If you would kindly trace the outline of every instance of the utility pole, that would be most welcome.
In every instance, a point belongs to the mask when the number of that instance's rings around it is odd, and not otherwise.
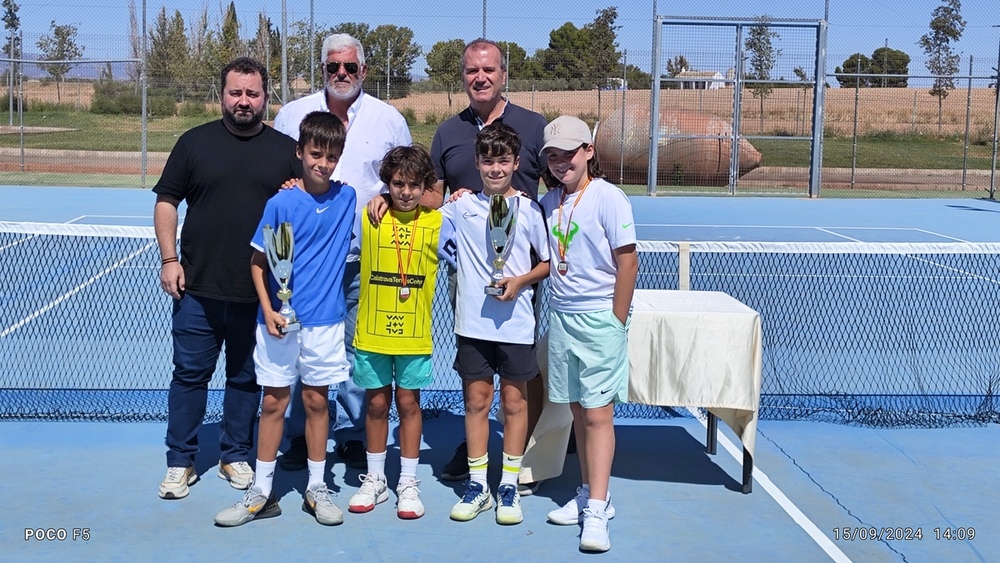
[[[886,76],[884,75],[888,73],[887,60],[888,44],[888,40],[886,37],[885,42],[885,47],[883,55],[883,59],[884,59],[883,63],[882,74],[883,74],[882,81],[882,87],[885,88],[886,86]]]

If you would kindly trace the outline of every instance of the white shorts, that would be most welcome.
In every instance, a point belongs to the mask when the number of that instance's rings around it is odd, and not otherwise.
[[[281,338],[270,336],[262,324],[257,324],[254,357],[257,383],[262,386],[279,388],[292,386],[299,379],[307,386],[325,386],[334,385],[349,379],[350,366],[347,360],[344,342],[345,335],[344,322],[335,324],[316,327],[304,327]]]

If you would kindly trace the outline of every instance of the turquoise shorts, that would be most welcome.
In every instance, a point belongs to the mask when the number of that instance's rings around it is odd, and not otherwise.
[[[628,397],[628,380],[629,368],[627,344],[627,329],[610,310],[588,313],[567,313],[550,310],[548,340],[548,376],[547,383],[550,401],[556,403],[578,403],[585,408],[600,408],[611,403],[626,402]]]
[[[397,387],[412,390],[422,389],[432,382],[432,368],[431,355],[392,355],[360,350],[355,350],[354,361],[353,381],[359,387],[365,389],[377,389],[388,386],[395,380]]]

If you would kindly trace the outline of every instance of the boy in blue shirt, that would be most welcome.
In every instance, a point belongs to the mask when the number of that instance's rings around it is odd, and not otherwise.
[[[344,346],[345,299],[340,289],[355,218],[356,194],[352,187],[330,179],[343,151],[346,132],[339,118],[328,112],[312,112],[302,121],[296,152],[304,165],[301,185],[281,191],[268,201],[251,244],[254,250],[251,266],[252,277],[261,303],[254,355],[258,383],[264,388],[258,438],[258,455],[254,482],[240,502],[216,515],[215,522],[221,526],[239,526],[253,519],[277,516],[281,511],[272,488],[275,465],[292,384],[301,377],[303,401],[307,413],[306,430],[309,479],[302,507],[324,525],[342,524],[344,514],[334,503],[324,481],[327,439],[329,431],[328,388],[347,379],[350,373]],[[286,331],[288,321],[278,312],[282,304],[277,297],[278,283],[270,273],[263,237],[264,226],[276,227],[285,222],[293,224],[293,271],[288,284],[292,292],[291,305],[301,326],[300,330]]]

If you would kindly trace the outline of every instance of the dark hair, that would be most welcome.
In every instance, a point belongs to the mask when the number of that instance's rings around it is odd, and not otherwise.
[[[260,74],[263,88],[263,93],[266,98],[268,91],[268,75],[266,67],[259,60],[249,57],[238,57],[227,64],[221,72],[220,79],[220,93],[225,91],[225,86],[227,77],[230,72],[235,72],[239,74]]]
[[[391,183],[393,176],[397,174],[409,180],[420,181],[425,189],[430,189],[437,181],[432,160],[426,148],[418,144],[407,146],[397,146],[389,150],[383,158],[379,172],[380,180],[387,185]]]
[[[521,148],[521,142],[517,133],[509,126],[501,122],[494,122],[484,127],[477,135],[475,142],[475,151],[476,157],[497,157],[511,155],[518,158]]]
[[[313,145],[323,150],[331,150],[339,154],[343,153],[346,136],[346,131],[340,118],[328,111],[315,111],[306,115],[300,124],[299,129],[298,147],[303,150],[311,140]]]
[[[460,72],[464,73],[466,61],[466,53],[475,47],[488,46],[486,45],[493,46],[500,54],[500,67],[502,71],[507,71],[507,64],[505,59],[503,50],[498,43],[484,38],[477,38],[466,44],[460,59]]]
[[[604,178],[605,176],[598,162],[598,155],[596,146],[594,146],[594,154],[587,164],[587,174],[590,179],[599,178]],[[556,188],[562,183],[554,177],[547,165],[547,156],[543,154],[543,159],[545,162],[545,166],[542,172],[541,177],[548,190]],[[583,144],[577,150],[587,147],[587,144]]]

